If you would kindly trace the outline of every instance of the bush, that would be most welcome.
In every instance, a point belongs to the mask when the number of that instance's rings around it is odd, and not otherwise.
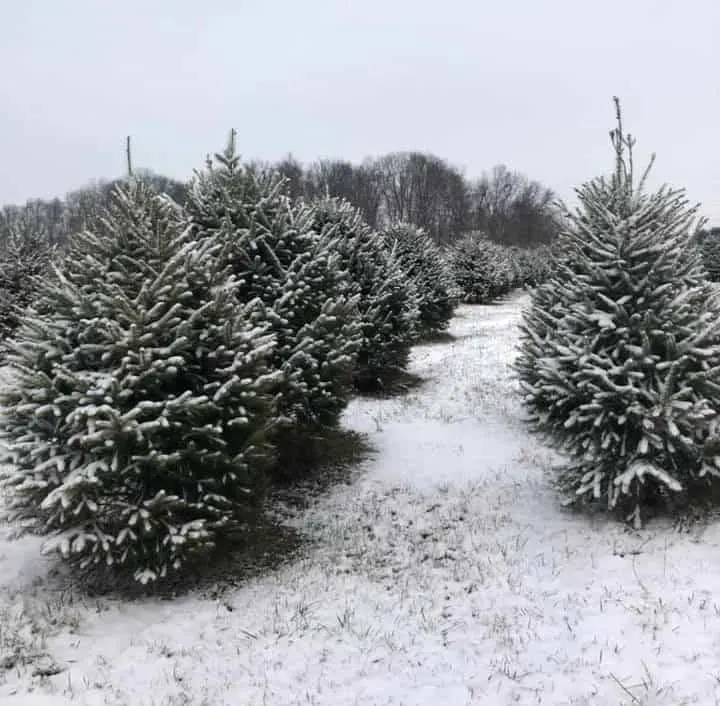
[[[188,557],[210,553],[218,541],[256,516],[265,486],[264,470],[272,457],[266,438],[274,413],[268,391],[277,381],[266,365],[275,345],[262,304],[258,300],[239,307],[234,296],[238,285],[221,262],[219,245],[210,240],[199,244],[175,226],[170,207],[136,180],[116,188],[109,209],[93,231],[76,237],[63,264],[38,285],[38,299],[21,326],[10,360],[16,379],[3,396],[3,434],[14,467],[0,471],[1,485],[8,491],[10,518],[27,522],[30,530],[54,535],[47,546],[81,567],[98,564],[131,570],[140,583],[155,580],[177,570]]]
[[[355,387],[363,392],[384,388],[403,371],[407,368],[411,346],[416,334],[419,315],[412,286],[408,284],[405,273],[382,239],[363,221],[359,211],[345,201],[334,198],[316,200],[312,205],[314,216],[314,228],[331,250],[340,255],[340,266],[349,272],[352,281],[353,293],[357,298],[363,338],[359,348],[354,371]]]
[[[720,314],[718,297],[706,283],[697,251],[689,246],[696,208],[690,208],[682,192],[664,187],[654,193],[645,193],[644,178],[636,185],[631,167],[632,140],[623,136],[618,107],[618,129],[611,134],[617,158],[613,177],[593,179],[578,190],[580,206],[576,213],[568,213],[568,225],[558,244],[558,257],[549,281],[533,291],[530,309],[525,314],[518,367],[526,403],[537,427],[570,455],[571,461],[557,479],[572,500],[603,501],[610,508],[622,508],[637,526],[644,512],[654,504],[671,504],[696,492],[707,492],[720,464],[715,430],[720,400],[720,348],[717,343]]]
[[[419,338],[432,337],[446,330],[454,313],[454,304],[450,291],[451,286],[441,250],[423,230],[408,224],[398,224],[385,229],[382,234],[392,253],[397,258],[407,277],[415,287],[419,312]]]

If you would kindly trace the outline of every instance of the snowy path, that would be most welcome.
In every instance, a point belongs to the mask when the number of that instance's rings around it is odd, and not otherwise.
[[[550,456],[523,428],[510,370],[522,297],[496,307],[463,307],[452,326],[454,342],[417,348],[412,368],[429,382],[403,398],[355,401],[347,415],[347,425],[368,433],[378,451],[357,483],[336,489],[303,514],[296,524],[318,540],[305,559],[231,593],[228,606],[190,597],[171,602],[54,606],[48,613],[63,625],[59,634],[48,641],[47,650],[71,669],[41,683],[22,670],[0,673],[0,702],[9,706],[44,704],[232,706],[246,705],[293,706],[521,704],[720,704],[720,530],[713,526],[701,534],[678,534],[658,525],[636,534],[616,524],[563,512],[543,478]],[[21,554],[34,548],[30,539],[25,545],[0,545],[0,568],[7,591],[28,583]],[[26,598],[26,613],[38,614],[43,597],[41,586]],[[0,616],[14,621],[16,606],[3,607],[0,591]]]

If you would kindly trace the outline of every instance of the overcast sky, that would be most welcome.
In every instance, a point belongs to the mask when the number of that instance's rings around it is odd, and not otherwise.
[[[608,131],[614,123],[612,95],[621,97],[627,128],[638,136],[638,160],[657,152],[655,180],[687,188],[690,199],[703,202],[703,213],[720,223],[720,0],[288,0],[0,0],[2,91],[0,114],[0,203],[60,195],[95,178],[117,176],[123,172],[125,135],[133,135],[135,164],[182,179],[203,163],[206,153],[222,148],[230,127],[238,128],[240,151],[248,158],[277,159],[290,152],[303,162],[330,156],[355,160],[396,150],[426,150],[451,161],[473,177],[501,162],[550,186],[567,199],[575,185],[612,167]]]

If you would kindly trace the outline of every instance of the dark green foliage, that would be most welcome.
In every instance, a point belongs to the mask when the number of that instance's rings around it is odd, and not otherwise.
[[[108,211],[95,230],[76,237],[62,266],[41,283],[38,300],[21,328],[10,360],[14,373],[12,386],[3,394],[3,434],[14,466],[0,472],[1,484],[8,493],[11,519],[28,521],[31,530],[54,534],[54,545],[64,557],[86,566],[95,563],[130,569],[141,583],[156,579],[178,569],[185,559],[212,551],[217,540],[240,528],[257,513],[265,485],[264,470],[273,457],[266,439],[274,414],[268,391],[276,382],[266,363],[275,349],[261,301],[238,306],[235,295],[237,284],[222,263],[220,246],[212,241],[198,242],[176,226],[177,217],[139,182],[118,186]]]
[[[618,107],[618,129],[612,133],[617,168],[611,177],[594,179],[578,189],[580,208],[567,217],[567,227],[560,237],[556,262],[549,280],[532,292],[531,307],[525,314],[518,367],[528,409],[538,428],[569,454],[570,461],[557,478],[572,500],[601,500],[611,508],[622,508],[637,525],[649,505],[673,502],[694,492],[707,492],[720,467],[716,429],[720,404],[720,348],[716,343],[720,325],[720,301],[706,282],[698,253],[690,244],[696,208],[690,208],[683,192],[664,187],[653,193],[644,192],[645,177],[635,185],[631,167],[632,140],[623,136]]]
[[[472,233],[465,236],[452,247],[450,258],[451,268],[454,279],[460,289],[462,301],[471,304],[486,304],[506,295],[516,286],[517,273],[509,249],[491,241],[480,233]]]
[[[4,341],[13,334],[19,324],[24,309],[31,302],[36,290],[38,280],[48,269],[54,250],[45,232],[26,219],[20,218],[6,225],[6,230],[0,244],[0,342]]]
[[[217,240],[226,246],[231,269],[239,281],[235,296],[243,303],[259,298],[267,307],[278,345],[270,364],[283,375],[278,391],[278,412],[286,423],[307,427],[335,426],[351,395],[353,370],[361,335],[349,274],[343,269],[339,254],[333,252],[314,230],[314,215],[311,207],[294,205],[283,193],[283,182],[269,172],[245,168],[236,153],[233,135],[224,153],[215,155],[205,171],[197,175],[187,198],[185,211],[195,238]]]
[[[522,287],[534,287],[546,281],[551,271],[553,254],[553,246],[543,245],[531,249],[516,248],[511,251],[515,269],[515,286]]]
[[[361,392],[384,388],[407,367],[411,345],[414,339],[418,320],[418,313],[413,290],[396,258],[392,256],[383,239],[364,222],[359,212],[347,202],[333,198],[318,200],[312,204],[315,230],[332,251],[340,255],[340,266],[349,272],[352,283],[352,293],[356,296],[362,329],[362,342],[358,351],[354,372],[355,385]]]
[[[712,229],[706,233],[701,245],[701,252],[703,263],[707,272],[708,280],[715,282],[720,282],[720,229]]]
[[[382,233],[388,246],[415,287],[419,313],[419,338],[428,338],[446,330],[454,313],[454,302],[450,291],[451,283],[448,278],[448,273],[441,250],[423,230],[409,224],[400,223],[388,228]]]

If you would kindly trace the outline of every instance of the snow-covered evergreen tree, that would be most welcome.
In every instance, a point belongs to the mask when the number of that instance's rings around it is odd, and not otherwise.
[[[611,508],[622,508],[637,525],[647,505],[677,501],[691,491],[703,491],[720,472],[716,427],[720,405],[720,301],[706,282],[697,250],[689,245],[697,209],[690,207],[682,191],[664,187],[651,194],[644,189],[646,173],[637,183],[632,172],[632,140],[623,134],[618,103],[618,128],[611,133],[617,162],[612,176],[594,179],[577,190],[581,206],[569,215],[558,245],[558,255],[550,280],[533,291],[530,308],[525,315],[518,368],[527,406],[538,427],[569,454],[572,462],[558,475],[559,484],[575,500],[602,500]]]
[[[352,283],[348,272],[342,266],[341,257],[314,231],[314,214],[311,206],[295,206],[283,193],[283,181],[271,172],[266,173],[246,168],[236,154],[234,131],[225,151],[209,162],[206,170],[198,174],[190,188],[185,207],[187,219],[197,239],[214,238],[226,244],[231,267],[239,282],[236,292],[240,302],[248,302],[258,298],[270,309],[272,328],[278,343],[271,365],[285,376],[279,392],[278,411],[284,421],[297,427],[328,427],[336,424],[351,395],[355,360],[362,338]]]
[[[359,211],[347,202],[336,198],[323,198],[312,203],[314,214],[314,228],[333,251],[340,254],[342,268],[350,273],[354,293],[357,297],[363,337],[356,361],[354,374],[356,387],[362,391],[382,388],[407,367],[411,346],[416,336],[419,314],[414,291],[397,259],[378,235],[363,220]]]
[[[702,242],[701,249],[702,258],[709,280],[715,282],[720,282],[720,229],[716,229],[708,232]]]
[[[4,238],[0,243],[0,341],[5,341],[17,328],[24,309],[30,302],[35,292],[36,278],[46,271],[51,260],[54,250],[45,232],[38,230],[36,225],[23,219],[11,224]]]
[[[468,233],[452,247],[451,263],[453,276],[462,293],[462,302],[473,304],[484,304],[489,303],[509,293],[515,285],[517,274],[514,262],[508,249],[501,245],[491,241],[481,233]]]
[[[532,259],[532,253],[529,249],[517,247],[512,247],[510,253],[514,277],[514,285],[517,287],[524,287],[529,286],[531,277]]]
[[[275,345],[261,301],[239,305],[234,294],[237,284],[222,263],[221,246],[209,239],[201,243],[177,228],[170,204],[151,194],[141,183],[133,180],[117,189],[107,211],[94,230],[77,236],[61,265],[38,283],[38,297],[20,328],[9,359],[14,372],[14,384],[2,393],[2,432],[12,466],[0,467],[0,484],[8,494],[11,519],[27,521],[30,530],[54,535],[48,545],[73,562],[130,569],[140,583],[154,580],[178,569],[186,558],[211,551],[218,540],[254,516],[263,495],[265,469],[272,456],[266,437],[275,416],[268,391],[277,383],[267,364]]]
[[[515,287],[534,287],[543,282],[549,277],[553,255],[553,246],[545,244],[531,248],[513,248],[511,254],[515,275]]]
[[[454,312],[454,303],[450,291],[450,283],[442,252],[429,235],[421,229],[406,223],[399,223],[386,228],[382,234],[409,279],[415,286],[419,310],[419,336],[423,338],[443,332],[449,324]]]
[[[448,293],[454,310],[455,307],[463,301],[464,293],[462,289],[457,282],[454,275],[454,261],[453,263],[455,249],[454,247],[455,243],[445,243],[440,247],[440,251],[442,259],[444,273],[443,277],[448,283]]]

